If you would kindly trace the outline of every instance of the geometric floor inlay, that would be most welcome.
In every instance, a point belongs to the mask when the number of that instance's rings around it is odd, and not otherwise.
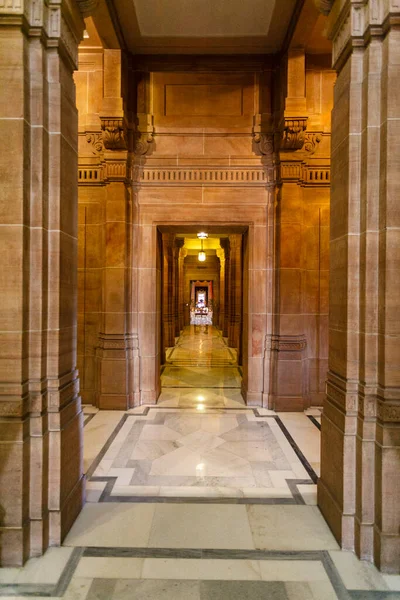
[[[316,476],[285,430],[279,418],[271,416],[259,416],[256,409],[230,409],[208,410],[203,415],[194,410],[148,408],[143,415],[124,414],[123,422],[91,471],[88,489],[97,490],[97,501],[105,502],[132,502],[150,498],[159,502],[164,498],[169,500],[200,501],[251,502],[292,504],[305,503],[296,486],[314,485]]]

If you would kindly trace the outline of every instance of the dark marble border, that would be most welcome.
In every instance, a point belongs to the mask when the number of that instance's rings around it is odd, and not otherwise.
[[[317,427],[320,432],[321,430],[321,425],[313,415],[306,415],[311,422]]]
[[[306,458],[285,426],[278,415],[273,417],[275,419],[278,425],[288,441],[297,456],[310,477],[313,483],[316,484],[318,480],[318,476],[317,475]]]
[[[88,469],[86,473],[86,478],[87,480],[91,479],[93,474],[113,442],[124,424],[128,417],[137,415],[130,415],[126,413],[123,415],[104,445],[99,453]]]
[[[97,413],[93,413],[87,414],[83,413],[85,418],[84,419],[84,427],[94,418]]]
[[[5,596],[18,596],[35,597],[39,596],[48,597],[62,597],[66,591],[74,574],[80,560],[84,554],[85,548],[77,547],[73,549],[73,551],[65,566],[57,583],[55,584],[19,584],[15,583],[7,584],[0,584],[0,597]]]
[[[61,575],[57,584],[0,584],[0,596],[51,597],[63,597],[70,583],[81,558],[85,557],[100,558],[147,558],[164,559],[168,558],[179,559],[250,560],[260,561],[264,560],[309,561],[320,561],[339,600],[400,600],[400,593],[395,591],[357,590],[347,590],[333,561],[328,551],[271,551],[265,550],[182,548],[119,547],[75,547]]]
[[[192,408],[160,407],[154,406],[146,406],[143,412],[139,414],[125,413],[97,457],[88,470],[87,479],[93,481],[107,482],[98,502],[119,503],[167,503],[210,504],[234,504],[285,505],[306,504],[297,487],[298,484],[311,485],[317,482],[318,477],[281,420],[278,415],[260,415],[257,408],[252,407],[215,409],[208,409],[214,412],[221,413],[221,411],[250,411],[259,419],[270,418],[275,420],[303,466],[309,475],[311,480],[291,479],[286,480],[288,486],[293,498],[255,497],[219,497],[195,496],[191,497],[185,496],[163,496],[137,495],[125,496],[111,495],[117,478],[105,476],[93,477],[93,474],[123,425],[129,417],[138,418],[148,416],[151,410],[174,412],[180,412],[186,410],[192,411]]]

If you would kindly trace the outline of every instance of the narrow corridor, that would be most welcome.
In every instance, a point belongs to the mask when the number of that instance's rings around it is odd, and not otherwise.
[[[0,596],[24,598],[27,593],[49,598],[62,597],[66,600],[369,600],[398,598],[399,577],[381,575],[373,565],[361,562],[351,553],[341,551],[316,505],[316,483],[319,470],[321,412],[314,408],[304,413],[276,413],[268,409],[246,407],[240,393],[240,377],[234,354],[216,328],[184,329],[175,347],[168,350],[163,377],[164,387],[157,406],[142,406],[126,411],[100,411],[90,406],[84,406],[84,466],[87,476],[87,502],[61,548],[51,548],[41,559],[31,559],[24,569],[3,569],[1,573]],[[225,386],[234,378],[238,385]]]

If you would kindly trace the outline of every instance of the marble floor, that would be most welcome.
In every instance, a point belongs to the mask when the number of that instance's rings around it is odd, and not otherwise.
[[[127,411],[102,411],[84,405],[84,467],[87,477],[87,502],[61,547],[49,549],[43,557],[29,560],[25,568],[0,568],[0,598],[62,598],[66,600],[305,600],[400,600],[400,576],[380,574],[372,564],[358,560],[352,553],[341,551],[316,505],[316,482],[318,477],[321,412],[317,407],[302,413],[276,413],[267,409],[246,407],[238,389],[190,385],[164,389],[156,406],[143,406]],[[194,340],[182,340],[190,345],[191,360],[195,361]],[[218,342],[218,335],[211,334],[211,347]]]
[[[240,369],[237,364],[237,351],[227,345],[227,340],[215,326],[198,326],[192,325],[184,328],[174,347],[166,350],[166,363],[163,367],[161,377],[162,388],[225,388],[241,388],[241,378]]]

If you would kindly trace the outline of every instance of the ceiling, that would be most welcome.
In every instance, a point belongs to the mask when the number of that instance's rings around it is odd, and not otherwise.
[[[124,0],[113,0],[112,5],[114,21],[118,21],[121,34],[128,49],[135,54],[214,54],[273,53],[279,51],[284,40],[297,0]]]

